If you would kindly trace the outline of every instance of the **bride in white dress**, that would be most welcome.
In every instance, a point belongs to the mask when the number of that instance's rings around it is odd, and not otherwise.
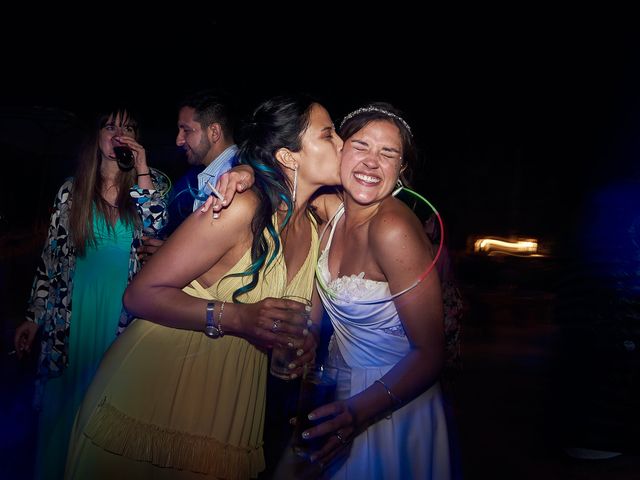
[[[438,380],[445,358],[442,303],[439,278],[434,270],[417,282],[433,262],[432,249],[419,221],[406,205],[391,195],[400,176],[415,155],[410,127],[390,104],[372,104],[347,115],[339,130],[344,141],[341,172],[345,202],[326,228],[317,274],[317,282],[323,305],[334,327],[334,333],[330,343],[328,364],[340,367],[336,401],[316,409],[312,414],[315,420],[326,420],[303,433],[303,438],[329,435],[324,447],[311,456],[311,461],[322,467],[325,477],[356,479],[451,479],[448,435],[442,396]]]

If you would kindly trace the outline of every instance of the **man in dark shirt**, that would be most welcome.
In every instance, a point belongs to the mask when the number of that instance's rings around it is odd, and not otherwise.
[[[180,105],[178,120],[178,132],[175,144],[186,153],[188,163],[191,165],[187,172],[175,183],[169,202],[169,222],[162,235],[167,238],[196,208],[202,205],[211,192],[209,185],[215,185],[219,176],[235,165],[238,149],[234,141],[234,120],[229,100],[223,96],[209,91],[201,91],[183,100]]]

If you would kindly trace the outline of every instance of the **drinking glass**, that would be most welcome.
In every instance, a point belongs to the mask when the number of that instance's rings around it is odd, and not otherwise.
[[[298,456],[307,458],[315,451],[321,448],[326,440],[326,435],[306,440],[302,438],[302,433],[316,424],[324,422],[327,418],[321,418],[315,421],[309,420],[308,414],[317,408],[334,400],[336,390],[338,369],[320,364],[305,365],[300,390],[295,429],[292,444],[293,450]]]
[[[291,380],[291,373],[289,367],[290,364],[298,358],[297,354],[297,350],[301,347],[303,342],[290,337],[289,339],[290,347],[281,347],[277,345],[273,347],[271,356],[270,373],[276,377],[285,380]],[[304,297],[293,295],[285,295],[280,298],[293,300],[304,304],[310,307],[311,305],[311,300]]]
[[[116,157],[118,165],[121,170],[128,171],[132,169],[134,165],[135,161],[134,155],[132,150],[127,146],[122,145],[118,145],[113,147],[114,153]]]

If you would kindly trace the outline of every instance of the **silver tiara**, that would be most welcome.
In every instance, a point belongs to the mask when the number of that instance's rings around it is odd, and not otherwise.
[[[363,113],[374,112],[380,113],[384,115],[394,119],[400,122],[407,130],[412,137],[412,131],[408,124],[404,119],[397,115],[393,113],[378,107],[373,106],[369,106],[360,108],[350,113],[344,117],[340,125],[341,129],[346,121],[354,117]]]

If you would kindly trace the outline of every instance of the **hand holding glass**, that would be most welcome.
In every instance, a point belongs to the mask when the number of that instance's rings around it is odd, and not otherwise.
[[[118,165],[121,170],[127,171],[131,170],[134,166],[135,160],[132,150],[128,146],[124,145],[113,146],[114,153],[116,157]]]
[[[289,337],[289,347],[281,347],[277,345],[273,347],[271,356],[270,373],[276,377],[285,380],[292,380],[290,365],[299,357],[298,352],[303,343],[302,341]],[[311,301],[308,299],[303,297],[292,295],[284,295],[282,298],[296,301],[304,304],[309,307],[311,307]],[[274,322],[274,328],[278,325]]]
[[[315,421],[309,420],[308,414],[317,408],[321,406],[334,401],[337,383],[337,368],[316,364],[314,365],[305,365],[300,390],[295,428],[292,445],[294,451],[298,456],[307,458],[314,452],[320,449],[326,441],[327,435],[306,440],[301,436],[304,431],[327,420],[323,417]]]

